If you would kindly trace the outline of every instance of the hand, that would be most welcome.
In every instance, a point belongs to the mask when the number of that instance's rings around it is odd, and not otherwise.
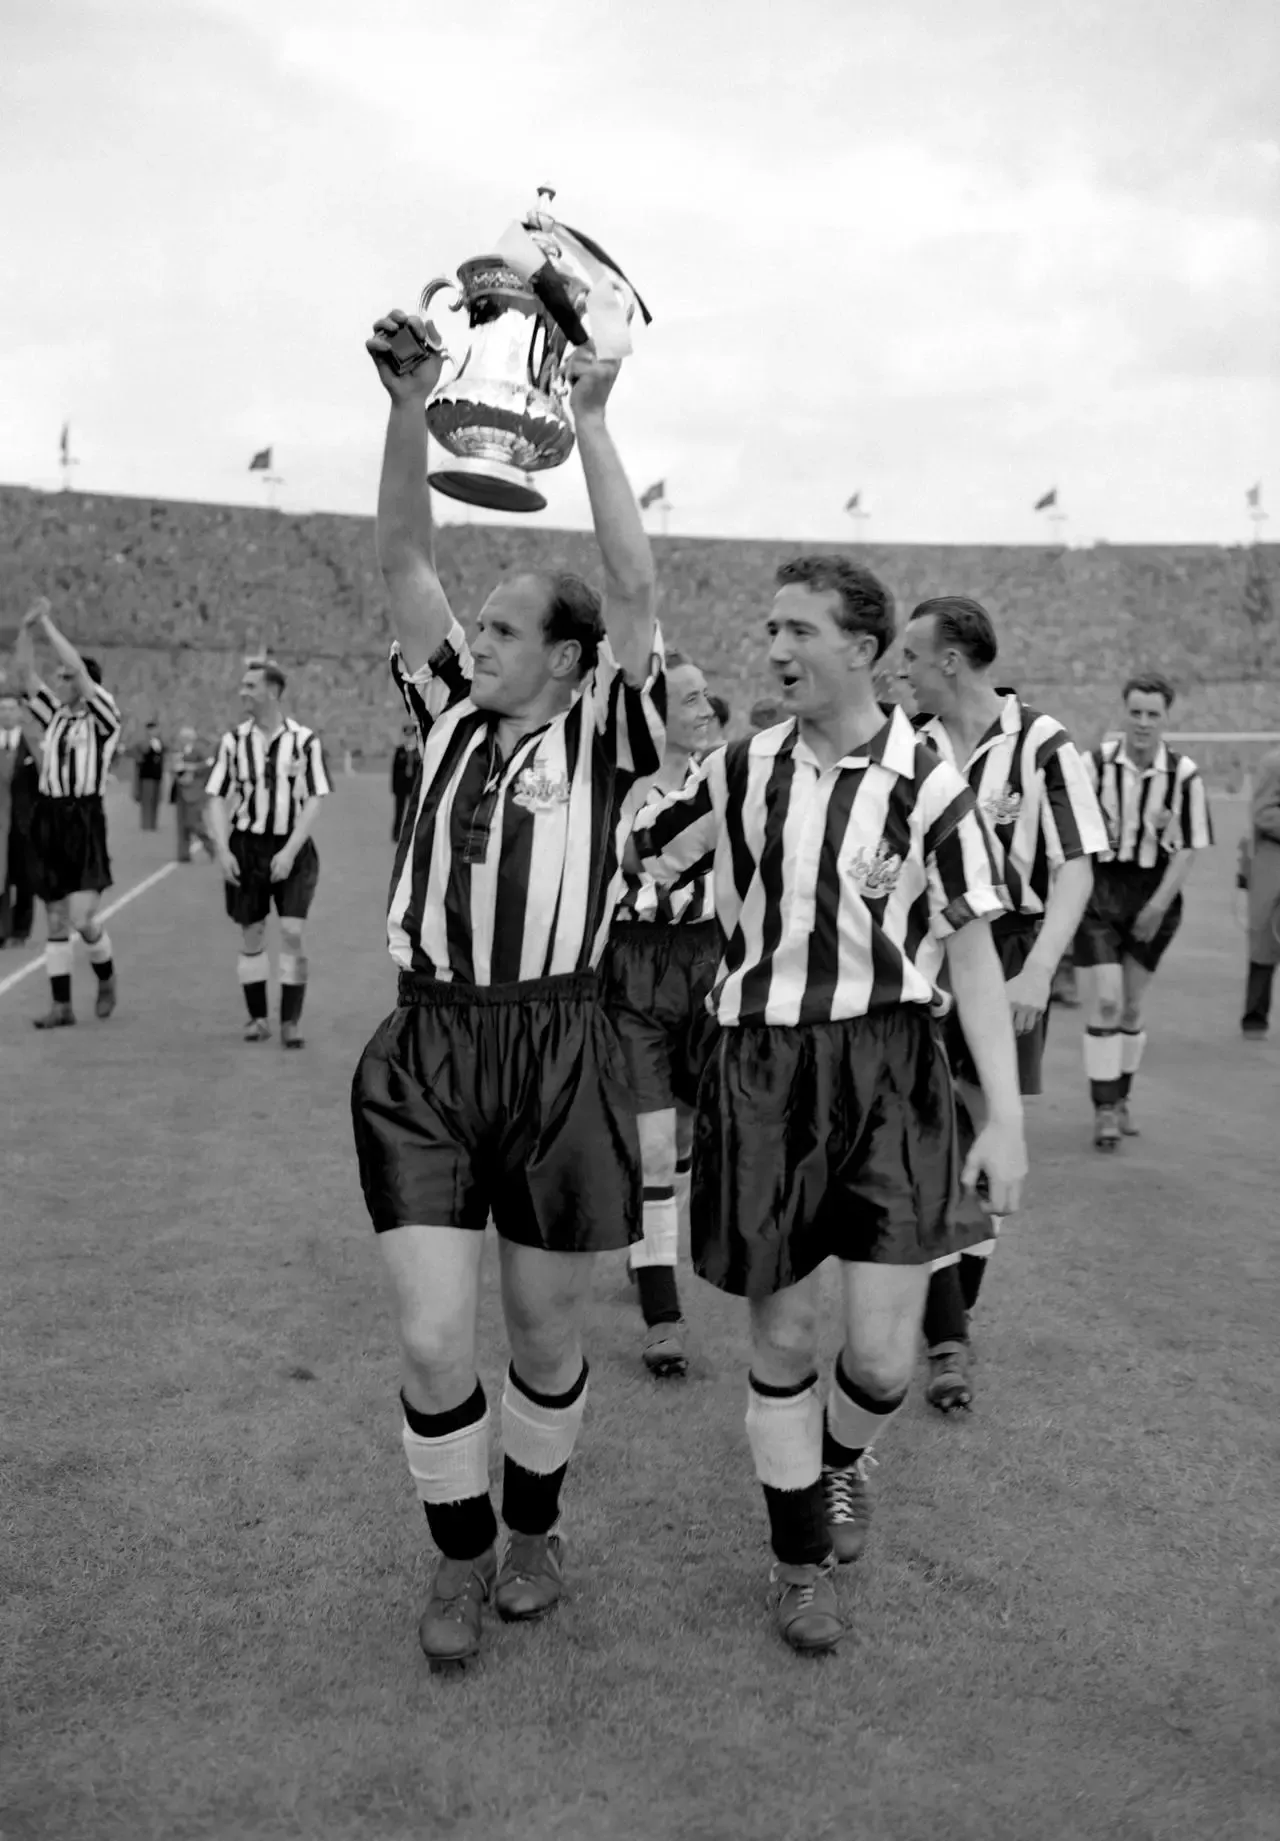
[[[296,860],[296,853],[287,846],[273,856],[269,868],[270,878],[273,883],[287,881]]]
[[[396,309],[374,323],[373,335],[366,341],[366,349],[373,359],[380,379],[391,398],[397,402],[425,401],[438,385],[445,359],[439,335],[433,325]],[[399,373],[390,354],[390,343],[399,329],[407,324],[433,349],[431,354],[407,373]]]
[[[1148,902],[1139,913],[1134,922],[1132,930],[1135,938],[1140,942],[1149,942],[1156,934],[1165,917],[1166,909],[1153,900]]]
[[[1015,1035],[1023,1035],[1033,1030],[1048,1007],[1052,980],[1050,972],[1028,962],[1018,974],[1006,983],[1006,993],[1010,1004]]]
[[[51,612],[51,603],[47,597],[40,595],[27,611],[22,620],[21,625],[23,629],[27,629],[48,617]]]
[[[1027,1173],[1027,1157],[1021,1121],[1006,1123],[992,1119],[988,1121],[976,1139],[966,1160],[961,1178],[962,1186],[971,1191],[976,1188],[980,1175],[987,1177],[989,1213],[1004,1215],[1016,1212],[1020,1205],[1022,1183]]]
[[[218,859],[225,881],[235,886],[240,884],[240,874],[237,862],[229,850],[219,851]]]
[[[600,359],[595,352],[594,346],[589,342],[573,349],[565,367],[565,373],[572,384],[570,402],[576,420],[586,417],[603,417],[608,398],[621,368],[621,361]]]

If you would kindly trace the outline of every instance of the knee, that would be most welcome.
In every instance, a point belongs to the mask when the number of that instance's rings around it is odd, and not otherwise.
[[[522,1378],[535,1388],[542,1384],[549,1388],[567,1364],[572,1364],[580,1349],[579,1315],[575,1310],[508,1298],[506,1302],[506,1324],[513,1362]]]
[[[1141,1012],[1138,1004],[1128,1001],[1123,1007],[1120,1017],[1119,1026],[1122,1031],[1137,1033],[1141,1027]]]
[[[907,1392],[915,1366],[918,1331],[914,1321],[905,1321],[892,1327],[886,1326],[870,1338],[862,1337],[857,1347],[847,1341],[841,1355],[841,1365],[849,1379],[873,1399],[892,1400]]]
[[[281,941],[284,949],[295,954],[301,954],[303,950],[303,922],[297,919],[287,918],[281,920]]]
[[[66,941],[70,936],[70,914],[69,905],[65,903],[49,904],[47,911],[47,935],[50,941]]]
[[[407,1391],[416,1405],[420,1400],[429,1410],[437,1395],[453,1395],[474,1369],[474,1350],[469,1326],[455,1319],[451,1321],[428,1308],[408,1306],[401,1309],[398,1326],[402,1355],[409,1383]]]
[[[659,1187],[671,1187],[674,1183],[676,1171],[676,1137],[674,1116],[667,1112],[640,1115],[638,1121],[643,1178],[646,1188]]]
[[[254,956],[264,951],[266,931],[264,922],[242,928],[242,941],[244,953],[248,956]]]
[[[767,1308],[752,1310],[752,1369],[760,1380],[776,1385],[797,1384],[813,1371],[816,1364],[818,1323],[816,1303],[797,1299],[779,1310],[775,1299],[770,1299]]]
[[[1099,994],[1096,1006],[1096,1014],[1100,1023],[1112,1028],[1119,1027],[1122,1013],[1122,1006],[1120,1000],[1111,994]]]

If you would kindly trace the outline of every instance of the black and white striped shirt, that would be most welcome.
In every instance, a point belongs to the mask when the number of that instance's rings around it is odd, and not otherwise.
[[[1010,691],[1004,697],[1000,714],[963,765],[957,760],[951,736],[940,718],[923,716],[916,723],[917,732],[946,762],[965,774],[988,830],[998,878],[1006,888],[1014,913],[1040,918],[1046,912],[1053,874],[1066,862],[1106,851],[1107,835],[1089,773],[1065,728],[1054,718],[1026,706]]]
[[[715,751],[687,787],[669,796],[635,841],[659,879],[671,880],[714,851],[715,907],[725,944],[711,1005],[720,1023],[809,1024],[847,1019],[908,1004],[942,1006],[939,982],[945,937],[975,918],[995,918],[1008,906],[996,882],[989,843],[972,794],[959,774],[917,738],[905,713],[895,707],[867,746],[824,769],[791,721]]]
[[[623,867],[623,890],[616,914],[617,921],[666,926],[710,921],[715,919],[713,858],[710,852],[704,862],[691,868],[677,882],[664,886],[648,873],[637,874]],[[666,790],[653,785],[639,790],[632,809],[623,816],[623,837],[644,827],[666,798]],[[699,771],[697,763],[691,762],[683,783],[686,787]]]
[[[41,682],[24,699],[42,730],[38,792],[56,798],[102,797],[121,731],[121,718],[115,701],[100,685],[90,684],[86,695],[73,706],[61,704]]]
[[[1205,787],[1194,761],[1162,743],[1148,768],[1142,769],[1130,759],[1123,739],[1112,739],[1083,757],[1101,808],[1109,846],[1101,861],[1148,869],[1164,868],[1176,852],[1210,847],[1214,840]]]
[[[665,689],[658,631],[650,675],[643,687],[628,684],[606,644],[569,709],[520,740],[504,760],[497,747],[498,716],[476,708],[470,699],[471,658],[461,626],[454,622],[448,638],[421,671],[409,676],[393,647],[391,671],[422,737],[422,766],[415,812],[401,830],[389,896],[388,945],[395,963],[444,981],[480,986],[516,983],[597,968],[622,885],[618,839],[624,802],[636,781],[658,771],[665,735]]]
[[[205,787],[206,795],[225,799],[230,823],[235,831],[283,839],[291,834],[308,799],[327,795],[331,789],[318,735],[288,716],[270,738],[250,718],[222,736],[214,765]]]

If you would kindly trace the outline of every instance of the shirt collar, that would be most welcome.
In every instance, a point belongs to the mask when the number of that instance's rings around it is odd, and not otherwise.
[[[1017,693],[1002,686],[997,693],[1003,700],[996,718],[979,739],[967,761],[963,765],[966,769],[982,754],[1004,735],[1017,734],[1021,729],[1022,713]],[[951,736],[941,717],[934,715],[914,732],[927,738],[938,753],[950,764],[960,767]]]
[[[1117,764],[1126,768],[1142,777],[1158,772],[1168,772],[1168,751],[1163,738],[1150,765],[1143,769],[1128,755],[1126,739],[1122,738],[1118,746],[1115,757]]]
[[[899,777],[910,777],[914,770],[917,739],[916,732],[901,706],[880,704],[880,709],[886,720],[871,738],[856,751],[840,757],[833,765],[835,769],[860,768],[870,765],[879,765]],[[812,749],[800,735],[797,721],[793,719],[783,728],[764,731],[752,738],[751,753],[788,753],[819,771],[823,771]]]

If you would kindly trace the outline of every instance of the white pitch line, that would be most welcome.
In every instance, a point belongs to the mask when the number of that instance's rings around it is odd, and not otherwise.
[[[175,862],[169,862],[134,886],[106,907],[97,911],[96,919],[104,922],[172,872],[177,866]],[[0,997],[24,979],[44,966],[45,959],[43,952],[0,981]]]

